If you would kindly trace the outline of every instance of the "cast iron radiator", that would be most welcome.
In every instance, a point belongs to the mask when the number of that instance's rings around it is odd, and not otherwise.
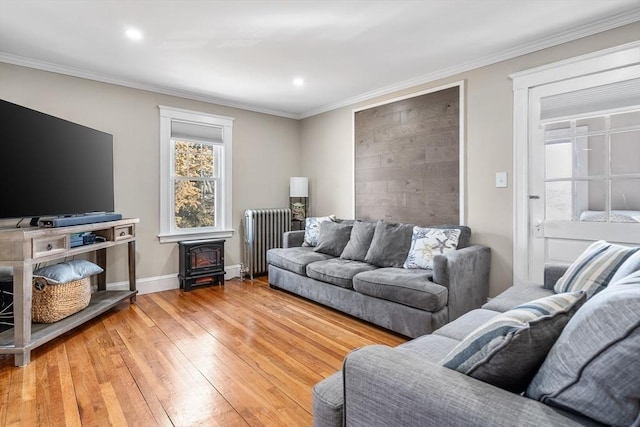
[[[282,247],[283,239],[283,233],[291,230],[291,210],[288,208],[265,208],[261,209],[246,209],[244,215],[244,259],[245,265],[252,281],[254,274],[262,274],[266,273],[268,269],[266,257],[266,250],[277,247]]]

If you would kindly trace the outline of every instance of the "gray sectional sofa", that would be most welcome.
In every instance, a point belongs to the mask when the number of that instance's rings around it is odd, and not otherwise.
[[[574,294],[553,292],[554,285],[568,267],[554,265],[546,269],[544,286],[534,285],[514,286],[487,303],[433,332],[393,348],[381,345],[370,345],[353,351],[345,359],[343,369],[315,385],[313,389],[314,427],[363,426],[369,427],[396,426],[568,426],[609,425],[640,426],[640,283],[640,271],[635,272],[590,299],[582,290]],[[571,308],[559,312],[559,318],[565,323],[551,341],[552,348],[539,348],[534,335],[524,336],[534,340],[529,351],[514,353],[510,365],[503,361],[497,366],[507,378],[514,376],[532,353],[540,352],[543,363],[532,366],[533,380],[526,376],[519,389],[510,391],[443,365],[443,360],[482,325],[508,316],[516,306],[525,310],[539,301],[573,294],[576,301]],[[639,269],[640,251],[636,252],[633,269]],[[546,321],[550,316],[543,312],[539,319]],[[532,330],[533,320],[527,327]]]
[[[432,227],[442,230],[457,230],[458,238],[457,250],[434,256],[432,268],[403,268],[412,245],[413,225],[377,221],[369,222],[337,220],[321,223],[317,242],[305,243],[305,231],[285,232],[283,247],[268,250],[267,255],[269,283],[271,287],[285,290],[412,338],[430,333],[467,312],[482,305],[487,299],[491,253],[488,247],[470,244],[471,230],[465,226],[440,225]]]

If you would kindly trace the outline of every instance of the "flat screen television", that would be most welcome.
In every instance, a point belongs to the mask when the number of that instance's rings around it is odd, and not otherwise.
[[[113,137],[109,134],[0,99],[0,218],[35,218],[49,216],[69,216],[86,214],[94,212],[112,212],[114,208]]]

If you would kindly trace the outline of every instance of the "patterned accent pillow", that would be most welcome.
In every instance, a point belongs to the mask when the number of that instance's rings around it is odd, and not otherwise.
[[[435,255],[448,253],[456,250],[461,232],[459,229],[448,229],[426,228],[415,226],[413,227],[412,242],[408,255],[403,267],[409,269],[433,269],[433,262]]]
[[[328,215],[330,216],[316,217],[310,217],[306,218],[305,223],[305,229],[304,240],[301,246],[310,247],[314,247],[317,245],[319,232],[320,232],[320,223],[327,221],[335,221],[336,219],[335,215]]]
[[[526,391],[525,395],[549,405],[579,413],[606,425],[627,426],[637,426],[640,419],[640,270],[610,285],[606,289],[589,299],[568,323]]]
[[[510,391],[518,393],[524,391],[569,320],[586,300],[586,294],[582,291],[556,294],[525,303],[495,317],[479,327],[462,340],[440,363],[446,367]]]
[[[636,252],[640,251],[640,247],[629,247],[614,244],[601,240],[593,243],[571,264],[563,276],[558,280],[554,286],[554,292],[558,293],[584,290],[589,298],[605,288],[607,286],[619,267],[624,264],[626,260]]]

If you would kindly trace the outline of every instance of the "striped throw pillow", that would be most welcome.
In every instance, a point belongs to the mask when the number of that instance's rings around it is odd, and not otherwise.
[[[601,240],[593,243],[571,264],[563,276],[558,280],[554,286],[554,292],[558,293],[584,290],[589,298],[605,288],[609,283],[619,267],[636,252],[640,251],[640,247],[628,247],[614,244]]]
[[[569,320],[586,300],[586,294],[582,291],[567,293],[555,294],[523,304],[495,317],[479,327],[466,337],[441,361],[441,365],[510,391],[518,393],[524,391]]]

